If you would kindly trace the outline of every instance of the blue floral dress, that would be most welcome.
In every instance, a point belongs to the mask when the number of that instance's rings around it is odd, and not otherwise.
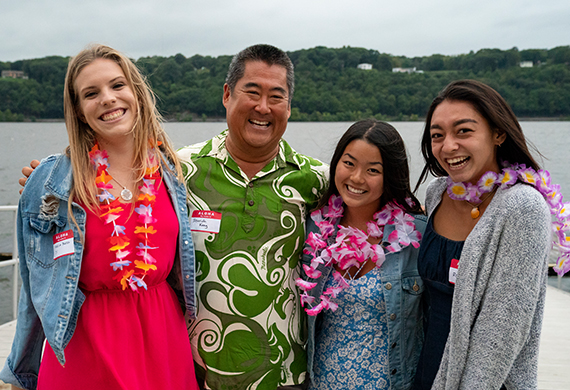
[[[311,389],[331,390],[336,389],[365,389],[378,390],[390,388],[388,353],[388,333],[386,309],[379,269],[375,268],[359,278],[348,282],[352,288],[342,290],[334,301],[339,304],[337,311],[324,310],[322,324],[316,336],[316,346],[314,364],[314,378],[311,378]],[[331,274],[325,285],[325,289],[336,285]]]

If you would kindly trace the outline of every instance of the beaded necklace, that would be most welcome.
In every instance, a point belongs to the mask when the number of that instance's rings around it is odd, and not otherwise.
[[[546,170],[539,170],[538,172],[531,168],[527,168],[524,164],[517,164],[511,165],[507,163],[500,173],[489,171],[482,175],[476,185],[464,182],[454,183],[448,176],[447,181],[447,193],[451,199],[476,203],[482,203],[480,199],[482,194],[494,191],[498,188],[502,189],[512,186],[518,182],[525,183],[535,188],[545,199],[549,207],[551,214],[555,217],[552,223],[554,247],[558,250],[560,254],[554,267],[555,271],[560,275],[570,271],[570,236],[565,232],[570,231],[570,202],[563,203],[563,197],[560,191],[560,185],[551,183],[550,173]]]
[[[322,276],[322,272],[317,269],[320,264],[330,267],[336,266],[345,272],[342,274],[333,268],[333,276],[336,285],[325,290],[321,296],[319,304],[313,305],[315,298],[307,293],[318,284],[314,281],[306,281],[301,278],[296,279],[296,284],[303,292],[300,297],[302,306],[309,305],[305,310],[309,315],[315,316],[324,309],[335,311],[338,306],[332,299],[336,297],[341,290],[351,287],[345,278],[350,268],[354,266],[360,270],[366,262],[373,261],[377,268],[381,266],[385,260],[386,253],[395,253],[410,245],[418,249],[421,238],[421,233],[415,230],[414,217],[404,212],[402,208],[394,203],[389,203],[373,215],[373,220],[367,223],[367,234],[357,228],[338,225],[338,231],[334,243],[329,245],[328,240],[335,232],[334,223],[344,214],[343,201],[340,196],[332,195],[329,200],[328,205],[311,213],[311,217],[320,229],[320,233],[310,233],[306,242],[310,248],[305,248],[304,253],[312,256],[311,266],[303,264],[304,273],[312,280],[317,280]],[[383,238],[384,229],[385,225],[394,225],[395,229],[387,238],[387,242],[373,245],[367,241],[369,237]]]
[[[127,248],[131,243],[125,232],[126,228],[116,222],[121,217],[120,213],[124,210],[119,198],[114,197],[108,190],[114,187],[109,183],[113,178],[108,172],[109,165],[107,151],[99,149],[97,142],[89,153],[90,158],[97,171],[95,182],[99,192],[97,196],[99,201],[100,218],[106,224],[113,224],[113,229],[111,235],[107,240],[110,246],[109,251],[114,252],[116,257],[110,264],[114,271],[118,271],[113,279],[118,281],[124,290],[129,287],[134,291],[138,291],[138,287],[143,287],[146,291],[147,285],[144,280],[149,271],[157,271],[156,260],[148,251],[159,248],[151,246],[150,235],[157,232],[151,224],[158,220],[152,216],[154,204],[156,200],[157,190],[155,183],[160,181],[159,165],[153,147],[149,152],[150,167],[145,173],[142,184],[139,188],[139,192],[134,210],[138,214],[137,223],[134,232],[139,241],[138,245],[132,250]],[[136,254],[140,259],[134,260],[134,266],[130,266],[133,262],[129,258],[134,255],[134,249],[139,250]]]

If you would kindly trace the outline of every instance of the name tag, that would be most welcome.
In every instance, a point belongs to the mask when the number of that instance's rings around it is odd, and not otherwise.
[[[53,245],[54,261],[61,257],[73,254],[74,252],[74,247],[73,234],[72,230],[68,230],[55,235],[54,234],[53,241]]]
[[[205,210],[196,210],[192,213],[191,224],[191,230],[197,232],[213,233],[215,234],[219,233],[220,229],[221,221],[222,214],[218,212]]]
[[[457,259],[452,259],[449,271],[449,283],[454,284],[456,283],[456,281],[458,269],[459,260]]]

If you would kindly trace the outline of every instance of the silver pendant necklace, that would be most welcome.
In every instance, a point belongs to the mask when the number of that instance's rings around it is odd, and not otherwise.
[[[128,202],[129,201],[133,198],[133,193],[125,186],[119,182],[118,181],[117,179],[113,177],[113,180],[123,188],[120,193],[120,196],[123,200]]]

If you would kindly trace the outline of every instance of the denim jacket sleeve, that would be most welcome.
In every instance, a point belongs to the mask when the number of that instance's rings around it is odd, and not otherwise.
[[[76,226],[67,218],[67,202],[71,180],[71,170],[68,157],[60,155],[53,155],[43,160],[30,177],[19,202],[17,224],[18,247],[20,260],[20,272],[22,283],[18,311],[18,319],[11,351],[0,374],[0,380],[27,389],[36,388],[43,343],[46,336],[60,362],[64,362],[63,349],[72,336],[79,310],[85,297],[77,287],[83,246],[79,239],[81,234]],[[74,243],[74,252],[55,258],[52,250],[54,234],[69,230],[73,231]],[[85,217],[84,210],[74,204],[73,211],[79,225],[84,227]]]
[[[0,374],[0,379],[7,383],[26,389],[34,389],[36,388],[43,343],[45,338],[42,326],[31,299],[29,281],[29,270],[26,263],[22,258],[25,253],[25,248],[22,241],[18,239],[18,250],[20,254],[20,273],[22,280],[22,285],[19,299],[17,328],[13,342],[11,351]],[[22,225],[20,212],[22,208],[18,207],[17,233],[21,238],[22,230]]]

